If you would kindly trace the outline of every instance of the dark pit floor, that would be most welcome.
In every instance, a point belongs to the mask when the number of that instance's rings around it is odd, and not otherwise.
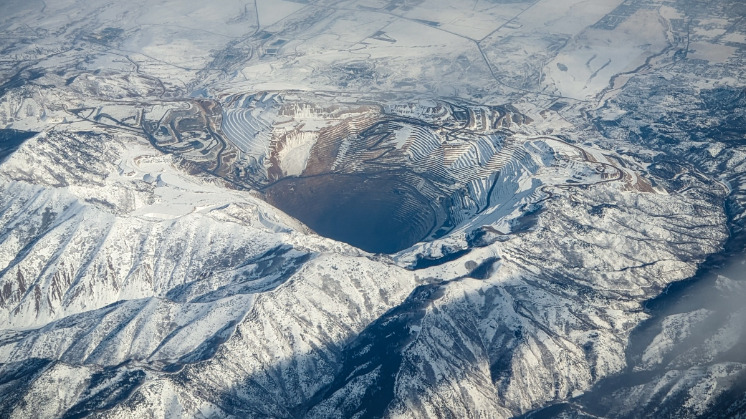
[[[267,201],[304,223],[320,235],[345,242],[371,253],[394,253],[409,247],[427,237],[436,225],[437,217],[429,202],[417,190],[401,180],[396,174],[370,175],[325,174],[311,177],[285,178],[265,189]]]

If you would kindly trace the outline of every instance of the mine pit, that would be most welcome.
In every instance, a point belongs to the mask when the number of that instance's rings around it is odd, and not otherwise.
[[[273,184],[264,190],[266,200],[286,213],[296,218],[320,235],[350,244],[368,252],[391,254],[407,248],[424,239],[438,226],[438,216],[430,201],[400,175],[396,173],[372,174],[347,174],[332,173],[306,177],[287,177]]]
[[[153,145],[161,151],[175,153],[187,160],[192,167],[226,179],[237,188],[259,192],[264,200],[297,219],[320,235],[346,243],[372,253],[393,254],[421,242],[443,238],[489,206],[489,196],[503,166],[513,161],[522,151],[520,144],[512,140],[508,128],[526,121],[512,108],[496,106],[474,106],[435,100],[379,104],[359,97],[336,101],[303,93],[263,92],[236,96],[222,104],[205,100],[196,101],[187,108],[176,107],[157,119],[144,120],[143,125]]]

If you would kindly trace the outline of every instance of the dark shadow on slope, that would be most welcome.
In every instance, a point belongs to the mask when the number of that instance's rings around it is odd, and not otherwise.
[[[77,419],[88,416],[93,412],[111,409],[118,404],[128,399],[133,392],[145,381],[146,375],[145,371],[138,369],[127,369],[120,366],[105,368],[99,372],[93,374],[86,390],[84,391],[80,401],[69,409],[62,417],[64,419]]]
[[[128,398],[145,380],[146,374],[144,370],[128,368],[126,364],[104,368],[92,374],[86,388],[82,393],[79,402],[73,406],[66,412],[58,412],[60,417],[67,419],[80,418],[90,415],[94,412],[110,409]],[[24,361],[0,365],[0,417],[11,417],[12,413],[27,403],[24,399],[38,377],[55,366],[59,362],[47,359],[32,358]]]
[[[0,85],[0,97],[4,97],[8,91],[22,87],[30,82],[38,79],[45,75],[45,70],[38,68],[30,68],[32,64],[24,67],[18,70],[17,73],[12,76],[6,81]]]
[[[3,364],[0,364],[0,417],[5,418],[11,417],[12,412],[18,408],[24,397],[27,391],[34,381],[52,364],[51,360],[36,358],[32,358],[23,361]]]
[[[222,344],[226,342],[228,338],[234,334],[238,321],[231,321],[209,338],[202,342],[197,348],[181,357],[178,362],[168,365],[162,369],[167,372],[175,372],[181,370],[185,365],[205,360],[213,357]],[[179,333],[177,329],[174,334]]]
[[[482,262],[467,275],[472,278],[484,280],[490,277],[495,270],[495,266],[500,259],[497,257],[490,257]]]
[[[417,254],[416,262],[408,269],[417,270],[442,265],[460,258],[471,252],[470,247],[465,249],[460,249],[447,252],[442,256],[437,258],[428,257],[421,254]]]
[[[27,131],[22,131],[11,129],[0,129],[0,164],[23,143],[28,139],[31,138],[37,134],[37,132]]]
[[[536,410],[517,417],[521,419],[555,419],[559,418],[574,419],[599,419],[599,417],[583,411],[581,406],[568,403],[560,403]]]
[[[444,295],[439,285],[424,285],[416,288],[402,304],[390,310],[370,325],[351,342],[346,347],[342,355],[342,366],[336,374],[336,380],[312,397],[308,402],[298,407],[292,412],[294,416],[303,416],[315,406],[333,396],[333,394],[360,377],[378,370],[373,383],[366,388],[363,403],[343,412],[344,417],[371,418],[378,418],[383,416],[389,404],[394,397],[394,389],[397,373],[401,367],[402,352],[416,337],[413,327],[419,326],[430,303]]]

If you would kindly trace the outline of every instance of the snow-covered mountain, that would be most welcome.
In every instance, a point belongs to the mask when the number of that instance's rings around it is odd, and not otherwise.
[[[644,316],[640,305],[671,282],[693,275],[704,256],[718,250],[726,236],[722,199],[726,192],[693,183],[685,195],[636,186],[645,179],[608,156],[546,137],[525,138],[510,171],[515,187],[499,187],[524,199],[498,199],[478,217],[479,229],[457,229],[444,237],[389,256],[374,256],[318,236],[247,191],[230,189],[216,177],[188,174],[189,162],[152,149],[142,136],[59,131],[39,133],[3,162],[3,289],[4,330],[1,349],[7,381],[6,407],[19,416],[55,416],[108,408],[127,416],[161,415],[177,409],[190,416],[210,411],[219,415],[331,416],[376,415],[515,414],[582,391],[599,379],[623,369],[626,337]],[[619,171],[615,177],[583,176],[583,165],[591,163]],[[47,384],[72,375],[80,382],[61,388]],[[558,173],[575,178],[577,183],[556,182]],[[520,185],[531,185],[535,193],[520,193]],[[635,220],[666,220],[653,225]],[[480,165],[477,152],[470,165]]]

